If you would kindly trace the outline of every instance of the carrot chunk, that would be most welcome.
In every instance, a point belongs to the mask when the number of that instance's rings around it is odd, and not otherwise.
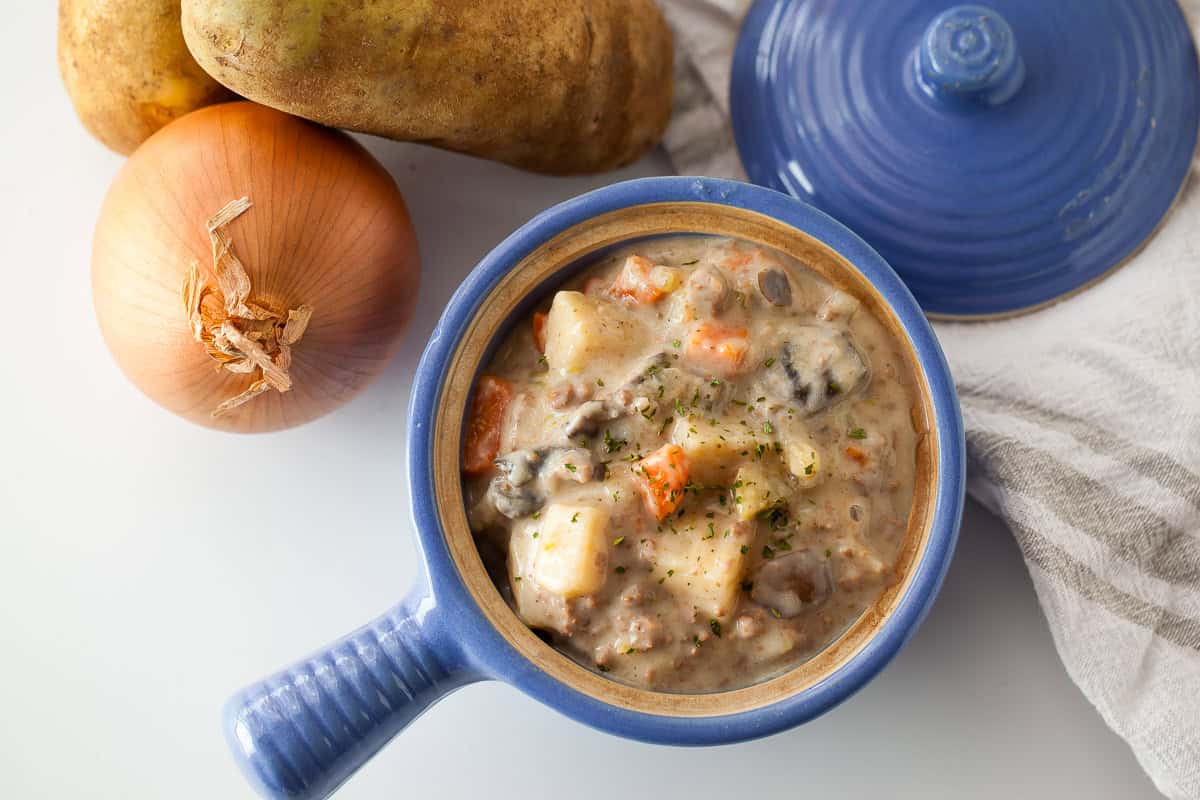
[[[667,293],[653,279],[654,264],[644,257],[635,255],[627,258],[620,273],[610,289],[614,296],[627,298],[639,304],[653,305]]]
[[[501,429],[506,410],[512,398],[513,388],[509,381],[495,376],[482,375],[477,382],[470,414],[468,419],[462,457],[462,469],[465,474],[472,477],[484,474],[491,468],[500,448]]]
[[[673,444],[667,444],[637,462],[634,471],[638,487],[642,493],[648,511],[660,521],[675,511],[683,500],[685,487],[689,479],[690,469],[688,458],[680,446]]]
[[[708,322],[698,325],[690,334],[687,341],[686,355],[689,359],[722,374],[732,374],[737,372],[743,364],[749,348],[748,332],[746,328],[725,326]]]
[[[537,349],[540,353],[545,353],[547,340],[546,325],[549,314],[539,311],[533,314],[532,321],[532,333],[534,342]]]
[[[865,466],[868,460],[865,452],[859,448],[851,446],[846,448],[845,452],[847,456],[859,464]]]

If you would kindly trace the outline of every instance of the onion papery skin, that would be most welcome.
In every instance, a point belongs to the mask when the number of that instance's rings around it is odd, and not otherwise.
[[[253,103],[237,102],[197,110],[161,129],[139,147],[118,173],[103,203],[94,238],[92,261],[93,298],[102,335],[121,369],[141,391],[168,410],[200,425],[235,432],[275,431],[308,422],[340,406],[366,387],[395,354],[415,305],[420,271],[416,238],[405,203],[391,176],[364,148],[347,135]],[[211,415],[219,404],[243,391],[260,376],[222,371],[193,337],[180,293],[191,264],[210,270],[214,259],[205,222],[227,203],[246,196],[254,205],[225,229],[252,282],[251,300],[284,312],[308,303],[314,310],[311,322],[292,352],[290,392],[267,391],[224,417]]]

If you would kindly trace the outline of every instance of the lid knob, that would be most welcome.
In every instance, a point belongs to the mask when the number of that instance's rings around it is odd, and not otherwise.
[[[947,104],[978,104],[994,106],[1007,102],[1021,88],[1025,75],[1025,68],[1012,29],[1002,16],[993,9],[980,5],[960,5],[946,11],[933,20],[923,36],[917,61],[918,83],[930,97]]]

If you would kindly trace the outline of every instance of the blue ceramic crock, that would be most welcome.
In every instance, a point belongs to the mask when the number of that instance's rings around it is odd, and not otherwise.
[[[931,605],[952,557],[962,511],[964,482],[963,434],[958,404],[947,365],[933,333],[909,291],[879,255],[854,234],[818,210],[781,193],[742,183],[702,178],[670,177],[630,181],[606,187],[553,207],[531,220],[488,254],[456,292],[432,336],[416,373],[409,415],[409,467],[413,525],[424,565],[415,586],[398,606],[333,645],[236,694],[225,708],[224,729],[241,769],[258,791],[268,798],[322,798],[331,793],[384,744],[440,698],[463,685],[480,680],[502,680],[578,721],[627,738],[674,745],[715,745],[761,737],[796,726],[834,707],[874,677],[910,638]],[[721,698],[756,690],[687,696],[637,691],[584,670],[526,632],[491,585],[470,584],[447,528],[448,512],[439,498],[438,473],[457,475],[457,461],[439,440],[437,420],[451,392],[465,398],[466,388],[451,384],[453,359],[473,337],[497,338],[500,330],[483,331],[476,324],[481,308],[529,258],[569,230],[615,212],[635,220],[640,210],[669,207],[746,214],[798,231],[837,254],[872,286],[910,345],[927,390],[928,427],[937,447],[936,471],[928,489],[927,532],[889,611],[836,667],[811,679],[801,690],[760,696],[743,709],[723,714]],[[508,318],[518,318],[543,294],[587,263],[562,263],[508,306]],[[476,370],[491,343],[477,343]],[[628,700],[634,695],[653,699],[649,705]]]

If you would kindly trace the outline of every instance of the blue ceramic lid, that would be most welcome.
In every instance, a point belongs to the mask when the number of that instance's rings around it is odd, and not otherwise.
[[[954,317],[999,316],[1039,307],[1085,286],[1126,261],[1151,236],[1177,197],[1190,167],[1200,127],[1200,78],[1195,47],[1177,0],[990,0],[989,6],[958,5],[942,0],[756,0],[744,24],[733,62],[731,109],[738,147],[750,180],[794,195],[823,209],[863,237],[891,263],[929,314]]]

